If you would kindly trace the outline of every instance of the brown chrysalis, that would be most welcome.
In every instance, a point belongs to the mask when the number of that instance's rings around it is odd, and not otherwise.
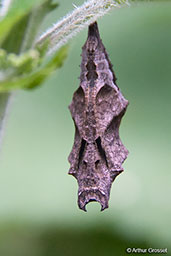
[[[82,56],[80,82],[80,86],[73,95],[73,99],[69,107],[75,126],[75,138],[73,147],[69,156],[70,168],[69,173],[77,179],[79,187],[78,194],[78,207],[86,212],[86,204],[91,201],[98,201],[101,205],[101,211],[108,207],[108,202],[112,183],[115,179],[123,170],[122,165],[128,154],[127,150],[122,143],[119,137],[119,128],[121,119],[125,112],[128,104],[128,102],[122,95],[116,83],[116,78],[112,69],[112,65],[108,57],[108,55],[101,40],[96,22],[89,26],[88,37],[86,42],[82,48]]]

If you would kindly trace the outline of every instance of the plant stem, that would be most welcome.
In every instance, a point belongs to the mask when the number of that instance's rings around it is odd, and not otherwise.
[[[51,10],[57,6],[56,4],[52,5],[49,3],[52,1],[45,1],[45,3],[38,6],[32,9],[30,13],[25,17],[24,16],[22,21],[24,25],[25,24],[22,29],[20,38],[18,39],[17,43],[19,46],[15,52],[14,50],[15,46],[15,42],[14,44],[10,44],[8,48],[8,51],[14,52],[17,54],[19,54],[31,48],[40,25],[45,15]],[[0,93],[0,142],[1,144],[4,126],[4,120],[6,119],[6,115],[12,93]],[[0,11],[0,15],[1,13],[4,17],[10,7],[10,4],[12,0],[4,0],[2,4],[2,8]],[[8,41],[13,40],[10,38],[12,36],[10,33],[10,37],[8,39]],[[5,48],[8,44],[7,44],[2,48],[7,49]]]
[[[107,12],[113,8],[120,8],[121,6],[128,5],[128,1],[126,0],[89,0],[85,2],[84,3],[84,4],[80,6],[73,6],[76,8],[71,12],[69,13],[58,22],[55,24],[44,33],[41,36],[37,41],[36,44],[42,46],[40,45],[44,44],[47,40],[49,44],[49,51],[48,53],[50,54],[58,49],[63,45],[67,43],[70,38],[71,38],[81,30],[97,20],[97,18],[102,16],[107,13]]]
[[[6,119],[6,116],[10,100],[11,96],[11,94],[9,93],[1,93],[0,96],[0,145],[1,145],[3,133],[4,124]]]
[[[11,93],[0,93],[0,145],[1,145],[3,133],[3,129],[6,117],[6,115],[10,99],[11,95]],[[3,18],[7,13],[10,6],[12,0],[4,0],[1,2],[2,6],[0,10],[0,17]]]

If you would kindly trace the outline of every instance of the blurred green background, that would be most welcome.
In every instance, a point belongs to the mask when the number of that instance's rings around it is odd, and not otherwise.
[[[161,2],[136,3],[130,7],[114,10],[99,20],[100,34],[112,61],[121,91],[130,104],[121,125],[120,132],[121,139],[130,153],[124,164],[125,172],[121,174],[113,184],[108,209],[101,213],[99,203],[90,203],[87,207],[88,213],[79,210],[77,206],[77,184],[75,179],[67,174],[69,167],[67,159],[73,145],[74,127],[68,108],[73,94],[79,84],[78,78],[80,71],[79,65],[81,61],[80,53],[87,36],[87,28],[71,40],[69,55],[62,69],[57,72],[40,88],[30,91],[18,91],[14,93],[12,100],[3,140],[0,159],[0,256],[65,256],[74,255],[125,255],[126,247],[153,248],[167,248],[171,250],[170,244],[171,230],[171,206],[170,202],[171,188],[170,184],[171,174],[171,34],[171,2]],[[73,8],[72,1],[62,0],[59,8],[46,18],[42,27],[40,33]],[[74,0],[74,4],[78,5],[83,3],[83,1]]]

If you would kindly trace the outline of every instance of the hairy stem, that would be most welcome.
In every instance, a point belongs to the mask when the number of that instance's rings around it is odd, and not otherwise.
[[[90,1],[86,1],[83,5],[78,7],[74,5],[75,9],[70,13],[69,13],[45,32],[37,41],[36,44],[41,46],[42,45],[47,41],[49,42],[49,50],[48,52],[49,54],[58,49],[63,45],[71,38],[81,30],[85,27],[96,21],[98,17],[102,16],[107,13],[107,12],[113,8],[119,8],[124,5],[129,3],[128,2],[127,0],[98,0],[100,1],[92,0],[88,0]]]

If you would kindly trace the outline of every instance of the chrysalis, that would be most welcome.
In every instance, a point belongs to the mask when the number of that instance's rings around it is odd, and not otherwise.
[[[110,193],[111,185],[115,178],[123,171],[122,164],[129,153],[122,143],[119,137],[119,128],[121,119],[125,112],[128,104],[128,101],[124,98],[116,84],[116,78],[112,69],[112,65],[100,38],[97,23],[95,22],[89,26],[88,37],[86,42],[82,48],[82,56],[80,82],[80,86],[73,95],[73,99],[69,107],[75,126],[75,138],[73,147],[69,156],[70,168],[69,173],[77,179],[79,188],[78,193],[78,207],[86,212],[86,204],[91,201],[98,201],[101,205],[101,210],[108,208],[108,204]]]

